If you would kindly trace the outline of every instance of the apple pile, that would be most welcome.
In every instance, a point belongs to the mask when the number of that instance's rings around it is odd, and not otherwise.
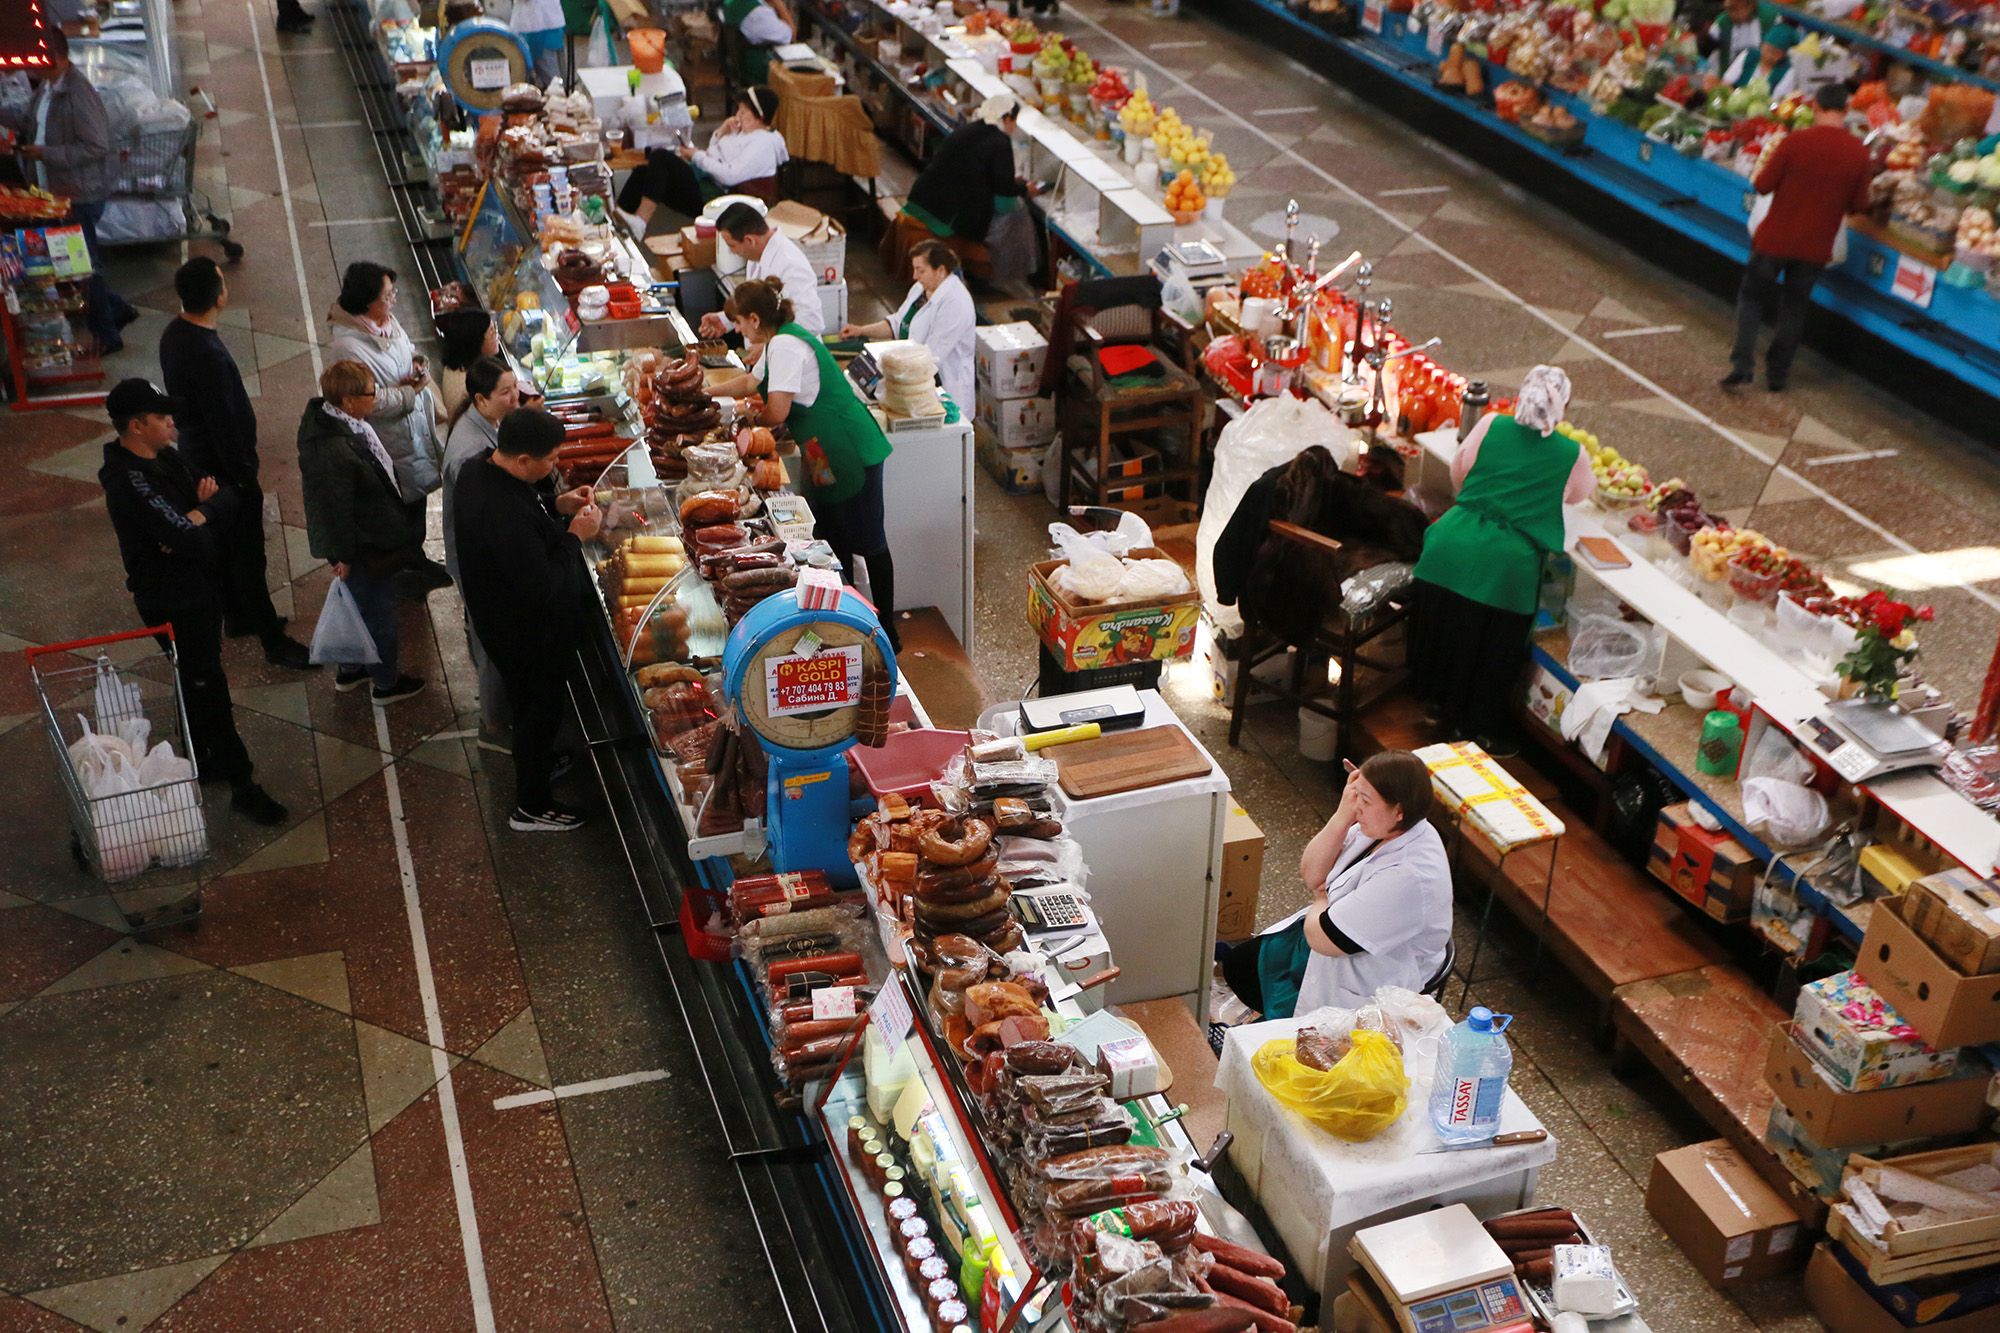
[[[1198,213],[1206,207],[1207,200],[1192,171],[1183,169],[1167,188],[1164,201],[1165,207],[1177,215]]]
[[[1781,560],[1790,554],[1782,548],[1774,547],[1765,537],[1751,529],[1732,529],[1725,527],[1711,527],[1694,533],[1690,540],[1689,559],[1694,572],[1705,581],[1717,582],[1726,577],[1730,562],[1753,551],[1773,551]]]
[[[1577,442],[1588,455],[1601,500],[1616,504],[1627,504],[1647,499],[1653,488],[1649,474],[1643,467],[1623,457],[1614,447],[1602,445],[1595,434],[1562,421],[1556,428],[1556,433]]]
[[[1133,92],[1120,72],[1114,68],[1102,67],[1095,82],[1089,90],[1089,96],[1093,101],[1109,107],[1122,107],[1127,100],[1133,96]]]

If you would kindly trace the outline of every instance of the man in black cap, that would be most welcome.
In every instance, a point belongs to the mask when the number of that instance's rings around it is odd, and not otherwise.
[[[237,516],[236,492],[192,471],[175,448],[174,403],[162,390],[142,379],[127,379],[112,389],[105,406],[119,437],[106,445],[99,475],[131,591],[144,625],[170,625],[194,758],[205,779],[226,779],[232,786],[232,806],[257,824],[284,824],[289,812],[254,781],[252,763],[237,731],[222,656],[222,583],[216,534]]]
[[[602,520],[586,486],[556,496],[549,481],[565,431],[560,421],[538,409],[516,409],[501,420],[495,449],[460,468],[453,495],[461,596],[481,643],[501,673],[513,714],[513,756],[516,772],[516,805],[509,815],[509,828],[523,832],[567,832],[583,826],[583,816],[555,802],[551,790],[556,764],[555,739],[561,720],[566,663],[574,657],[591,592],[580,543],[595,538]]]
[[[224,581],[224,634],[230,638],[256,634],[270,663],[295,670],[315,670],[306,646],[285,635],[285,621],[274,608],[268,589],[256,417],[234,359],[219,333],[220,314],[228,302],[228,287],[214,259],[199,255],[178,268],[173,279],[183,311],[163,331],[158,348],[165,390],[175,400],[180,449],[192,471],[214,477],[237,492],[239,511],[235,520],[214,533]]]

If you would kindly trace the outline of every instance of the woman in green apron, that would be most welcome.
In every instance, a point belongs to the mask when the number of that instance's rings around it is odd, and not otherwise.
[[[722,13],[725,24],[737,31],[740,41],[739,81],[745,85],[766,84],[772,49],[795,41],[796,25],[783,0],[724,0]]]
[[[1543,558],[1565,547],[1563,505],[1589,498],[1595,483],[1587,454],[1576,441],[1554,433],[1570,400],[1570,380],[1560,368],[1541,364],[1524,380],[1513,417],[1490,413],[1476,425],[1455,456],[1451,471],[1459,488],[1455,504],[1428,530],[1416,571],[1416,619],[1411,648],[1416,687],[1453,738],[1472,737],[1492,754],[1512,753],[1508,740],[1528,638],[1538,601]]]
[[[715,387],[716,394],[746,398],[752,421],[768,426],[787,425],[798,444],[803,472],[800,489],[813,510],[816,532],[835,550],[849,585],[856,585],[855,560],[865,564],[873,603],[892,646],[901,648],[894,616],[894,571],[885,531],[882,465],[892,450],[884,432],[823,343],[795,321],[792,305],[777,282],[751,279],[736,286],[724,310],[747,345],[761,350],[755,376],[747,374]]]

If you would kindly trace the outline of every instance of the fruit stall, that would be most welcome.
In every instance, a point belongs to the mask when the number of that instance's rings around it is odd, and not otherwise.
[[[1544,184],[1569,181],[1734,264],[1747,259],[1754,170],[1786,133],[1809,119],[1808,97],[1802,90],[1772,100],[1769,80],[1753,77],[1744,87],[1705,89],[1707,69],[1688,25],[1657,6],[1614,0],[1598,8],[1539,0],[1467,8],[1425,0],[1412,6],[1289,5],[1282,0],[1210,0],[1218,13],[1345,77],[1357,76],[1433,117],[1442,112]],[[1769,7],[1807,34],[1792,56],[1797,80],[1840,78],[1857,85],[1849,120],[1865,134],[1877,166],[1869,211],[1850,220],[1846,258],[1824,274],[1813,298],[1819,308],[1988,397],[2000,396],[2000,292],[1990,288],[2000,173],[2000,140],[1987,133],[1999,84],[1978,73],[1985,39],[1966,27],[1875,32],[1782,5]]]

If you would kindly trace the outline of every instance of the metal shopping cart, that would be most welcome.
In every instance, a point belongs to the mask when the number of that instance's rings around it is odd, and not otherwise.
[[[217,239],[231,262],[242,258],[244,247],[230,239],[231,222],[213,212],[208,196],[195,187],[195,155],[203,120],[215,117],[215,106],[204,91],[194,90],[207,112],[192,115],[185,126],[136,130],[115,146],[107,221],[100,224],[100,242],[107,245],[155,243],[172,240]]]
[[[137,933],[193,921],[201,913],[200,865],[208,855],[208,838],[197,767],[191,753],[186,713],[179,686],[170,625],[28,649],[26,656],[72,817],[71,851],[80,868],[104,881],[130,928]],[[166,649],[114,663],[106,651],[113,646],[151,640],[163,635]]]

